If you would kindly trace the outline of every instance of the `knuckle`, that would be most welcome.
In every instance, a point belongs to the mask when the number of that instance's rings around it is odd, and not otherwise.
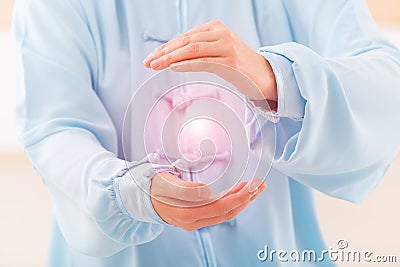
[[[197,54],[199,51],[199,44],[195,43],[191,44],[188,46],[188,48],[190,53]]]
[[[225,215],[225,219],[227,220],[231,220],[235,218],[237,214],[236,211],[232,210],[234,211],[230,211]]]
[[[189,36],[184,36],[181,41],[181,45],[182,47],[190,44],[191,42],[191,37]]]
[[[166,62],[167,63],[171,61],[171,56],[169,55],[166,55],[162,56],[161,60],[162,58],[162,62]]]
[[[217,19],[213,20],[212,24],[218,26],[224,26],[224,24],[221,20]]]

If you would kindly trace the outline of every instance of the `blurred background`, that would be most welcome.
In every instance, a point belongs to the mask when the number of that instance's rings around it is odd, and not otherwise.
[[[0,197],[0,266],[45,266],[52,206],[45,188],[40,179],[24,155],[23,151],[16,138],[13,116],[14,108],[13,73],[12,47],[10,29],[13,0],[0,0],[0,139],[0,183],[3,187]],[[400,215],[399,211],[400,195],[400,155],[395,161],[378,188],[373,192],[363,204],[359,205],[351,204],[316,193],[321,227],[325,235],[328,245],[336,249],[337,240],[344,239],[348,241],[349,249],[358,250],[368,249],[378,255],[397,255],[397,263],[371,263],[366,266],[400,266]],[[400,0],[367,0],[373,15],[379,24],[382,34],[400,47]],[[338,266],[364,266],[366,263],[343,263]]]

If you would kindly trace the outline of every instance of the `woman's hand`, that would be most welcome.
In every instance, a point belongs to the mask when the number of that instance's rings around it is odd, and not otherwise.
[[[143,62],[145,66],[156,70],[160,70],[170,67],[176,71],[183,72],[204,71],[213,73],[232,83],[248,97],[254,100],[265,100],[277,101],[277,91],[274,73],[268,61],[245,44],[240,38],[221,22],[217,20],[202,25],[193,29],[178,37],[162,45],[152,52]],[[235,72],[231,72],[227,75],[226,68],[221,65],[228,66],[234,70],[246,75],[256,86],[243,86],[243,82],[237,82],[244,79],[233,76],[241,76]],[[206,63],[220,63],[218,64],[204,64]],[[189,63],[198,63],[196,64],[187,64]]]
[[[211,190],[207,185],[200,183],[183,181],[168,173],[160,173],[153,176],[151,187],[151,201],[154,208],[158,215],[167,223],[188,231],[192,231],[203,227],[217,224],[232,219],[239,213],[266,188],[266,184],[259,179],[254,179],[251,183],[243,182],[234,187],[231,191],[218,200],[211,201]],[[206,204],[200,205],[202,203]]]

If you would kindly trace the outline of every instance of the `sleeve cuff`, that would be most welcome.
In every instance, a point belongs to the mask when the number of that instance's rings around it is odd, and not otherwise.
[[[162,224],[166,224],[159,216],[154,209],[150,197],[150,191],[151,179],[156,173],[163,172],[169,172],[177,176],[180,175],[173,166],[152,164],[147,156],[147,158],[141,162],[136,162],[128,163],[127,167],[122,172],[121,179],[117,182],[116,191],[118,207],[127,215],[136,220],[144,222]],[[151,158],[153,155],[149,155]]]
[[[270,64],[275,74],[278,94],[278,106],[277,111],[266,110],[253,102],[253,104],[257,109],[261,109],[262,115],[273,122],[277,122],[280,117],[287,117],[292,119],[303,120],[306,101],[301,95],[299,90],[294,72],[292,68],[293,62],[284,56],[280,54],[275,53],[268,50],[268,47],[264,47],[259,49],[258,53],[262,55]]]

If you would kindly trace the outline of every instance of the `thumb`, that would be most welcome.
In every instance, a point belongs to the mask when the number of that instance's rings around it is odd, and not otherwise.
[[[154,197],[158,197],[176,199],[185,201],[196,202],[201,202],[210,198],[212,194],[211,189],[207,184],[196,182],[184,181],[176,177],[170,173],[163,172],[155,175],[152,180],[151,191],[151,195]]]

